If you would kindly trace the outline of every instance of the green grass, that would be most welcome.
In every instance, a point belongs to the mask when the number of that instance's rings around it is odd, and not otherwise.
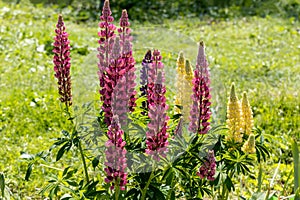
[[[161,50],[166,68],[166,72],[169,100],[172,104],[175,91],[174,85],[175,65],[177,57],[179,51],[184,51],[186,57],[195,62],[197,50],[197,42],[204,39],[211,69],[214,113],[214,124],[224,123],[226,110],[226,103],[231,82],[236,82],[237,92],[241,95],[243,91],[247,91],[254,113],[255,125],[262,128],[267,134],[275,135],[275,139],[270,147],[273,151],[272,157],[264,169],[263,189],[266,189],[280,158],[291,168],[291,140],[300,136],[300,99],[299,92],[300,68],[300,25],[298,20],[270,17],[263,18],[253,17],[215,21],[211,19],[204,20],[190,19],[175,21],[165,21],[164,25],[140,24],[133,21],[134,51],[138,70],[145,52],[149,48],[156,48]],[[52,63],[51,45],[58,13],[54,9],[36,8],[29,5],[21,5],[17,6],[4,3],[0,1],[0,126],[0,172],[4,172],[8,185],[12,192],[15,199],[29,197],[38,198],[38,192],[46,180],[47,168],[41,168],[34,171],[30,182],[24,182],[27,164],[20,157],[22,152],[33,154],[48,149],[52,142],[51,138],[58,136],[60,131],[67,126],[66,120],[62,115],[57,92]],[[79,106],[90,101],[95,102],[93,111],[95,118],[99,110],[96,49],[97,45],[97,22],[89,22],[85,24],[79,24],[66,20],[67,31],[69,32],[72,48],[72,73],[74,104]],[[292,186],[287,191],[283,191],[277,186],[283,185],[287,181],[292,184],[292,180],[286,180],[288,172],[283,168],[279,168],[279,176],[275,177],[276,183],[274,189],[285,195],[292,192]]]

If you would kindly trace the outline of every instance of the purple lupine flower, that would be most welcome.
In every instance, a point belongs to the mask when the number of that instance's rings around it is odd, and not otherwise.
[[[202,179],[206,178],[211,181],[213,181],[215,179],[214,177],[216,170],[216,162],[213,150],[209,150],[207,159],[199,169],[199,172],[197,172],[197,175]]]
[[[148,50],[142,62],[142,69],[140,71],[140,85],[141,96],[147,96],[147,92],[148,78],[149,65],[152,63],[151,56],[152,58],[151,51],[152,50]],[[142,102],[142,107],[146,110],[148,110],[148,106],[147,101],[143,101],[145,102]],[[141,113],[145,115],[146,115],[146,112]]]
[[[123,68],[124,64],[124,60],[121,56],[121,50],[120,41],[119,37],[116,37],[115,40],[111,53],[110,58],[110,62],[108,66],[105,71],[105,76],[103,76],[104,86],[100,91],[101,96],[103,100],[103,103],[102,108],[105,113],[105,117],[104,121],[105,121],[107,125],[110,125],[112,118],[113,114],[112,109],[112,95],[115,88],[119,79],[124,75],[125,71]]]
[[[193,95],[190,97],[194,100],[191,106],[189,130],[193,132],[196,132],[200,134],[205,134],[209,131],[210,127],[210,122],[207,121],[210,119],[211,114],[210,107],[211,103],[210,100],[211,98],[209,85],[210,85],[209,71],[204,48],[204,43],[200,42],[198,54],[197,59],[196,68],[194,72],[194,78],[192,82],[193,84]]]
[[[111,55],[114,44],[115,33],[116,27],[113,23],[114,19],[111,15],[112,13],[109,4],[109,0],[105,0],[104,5],[102,10],[102,14],[100,17],[101,22],[98,24],[101,30],[97,33],[100,38],[98,42],[99,43],[98,52],[97,56],[99,60],[98,67],[99,70],[98,73],[100,84],[100,92],[101,96],[100,98],[103,103],[102,108],[105,113],[105,122],[110,125],[112,115],[111,110],[111,95],[112,83],[105,80],[107,75],[107,71],[111,62]]]
[[[132,36],[130,35],[131,29],[129,28],[130,24],[128,20],[128,15],[126,10],[122,10],[122,15],[120,19],[120,27],[118,30],[120,39],[120,43],[122,47],[122,56],[124,64],[123,69],[127,72],[123,75],[126,77],[125,80],[125,86],[127,93],[129,96],[128,102],[128,106],[130,111],[133,111],[136,105],[135,100],[136,102],[136,94],[135,87],[136,85],[135,80],[136,78],[135,73],[135,69],[134,64],[135,66],[135,61],[132,54],[132,43],[131,45],[132,40]]]
[[[126,154],[127,152],[125,148],[126,143],[122,138],[124,132],[120,129],[119,120],[117,116],[114,116],[112,119],[111,125],[109,126],[107,134],[109,139],[105,144],[106,148],[107,148],[105,152],[107,161],[105,162],[106,168],[104,169],[107,175],[105,179],[106,184],[107,183],[112,183],[110,188],[113,190],[117,183],[121,190],[125,190],[125,186],[127,182],[127,174],[125,170],[127,166]]]
[[[160,52],[158,50],[154,50],[152,60],[153,58],[153,62],[150,66],[149,71],[148,94],[148,98],[149,108],[148,115],[150,119],[148,126],[148,130],[146,134],[147,139],[146,140],[147,149],[146,147],[146,153],[153,156],[154,159],[158,161],[160,160],[160,156],[165,157],[166,155],[168,143],[167,122],[169,118],[166,114],[168,107],[166,103],[166,96],[165,98],[166,88],[164,82],[163,64],[161,60]]]
[[[72,105],[71,83],[70,70],[71,65],[70,60],[71,60],[70,55],[70,42],[68,38],[68,33],[65,31],[66,29],[61,15],[59,15],[58,20],[55,31],[56,35],[54,38],[55,41],[53,45],[54,47],[53,51],[54,55],[53,59],[55,75],[58,81],[58,90],[61,97],[60,96],[60,101],[64,103],[67,107],[71,105]]]

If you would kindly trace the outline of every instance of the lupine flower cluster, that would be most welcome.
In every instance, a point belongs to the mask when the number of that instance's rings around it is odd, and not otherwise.
[[[184,52],[180,52],[177,59],[177,74],[176,89],[177,89],[175,101],[175,105],[177,106],[181,106],[183,107],[184,105],[182,101],[184,89],[183,87],[184,83],[185,67],[185,59],[183,53]],[[181,110],[183,110],[183,108],[181,109],[177,107],[175,107],[175,112],[177,113],[181,113]]]
[[[243,129],[245,134],[249,136],[252,132],[253,126],[253,114],[247,97],[247,93],[245,92],[244,91],[243,96],[241,102],[242,113],[243,123]]]
[[[70,55],[70,42],[68,38],[68,33],[64,30],[66,30],[63,19],[61,15],[59,15],[58,20],[55,31],[56,35],[54,39],[55,41],[53,45],[54,47],[53,51],[54,55],[53,59],[55,75],[58,81],[58,90],[61,97],[60,96],[60,101],[64,103],[67,107],[71,105],[72,105],[71,83],[70,69],[71,65],[70,60],[71,60]]]
[[[133,111],[136,105],[135,100],[136,102],[136,93],[135,89],[136,83],[133,81],[136,79],[135,72],[135,66],[134,68],[135,62],[132,52],[132,37],[130,34],[131,30],[129,29],[130,24],[128,20],[128,15],[126,10],[122,10],[122,15],[120,19],[120,28],[118,30],[121,42],[122,50],[123,66],[122,68],[127,72],[124,74],[125,78],[124,86],[126,89],[126,93],[128,96],[128,106],[130,111]]]
[[[107,174],[106,182],[108,183],[112,182],[112,190],[117,183],[123,190],[126,183],[126,173],[124,172],[126,167],[126,150],[124,149],[125,143],[122,138],[123,132],[120,126],[127,125],[127,113],[134,110],[136,97],[135,85],[135,61],[132,54],[132,49],[130,31],[127,11],[123,9],[120,21],[120,28],[117,29],[118,35],[115,34],[116,26],[112,24],[113,19],[108,0],[105,1],[100,19],[101,19],[99,26],[101,29],[98,34],[100,38],[99,42],[98,55],[99,61],[98,65],[99,69],[100,90],[102,105],[102,109],[105,113],[104,120],[109,127],[108,134],[109,140],[106,144],[107,147],[106,156],[107,161],[105,170]]]
[[[196,132],[200,134],[205,134],[209,131],[210,127],[210,122],[207,121],[210,119],[211,114],[210,107],[211,103],[210,100],[211,98],[209,84],[210,86],[210,79],[208,65],[205,54],[204,43],[200,41],[197,59],[196,68],[194,72],[193,87],[193,93],[192,97],[193,101],[191,108],[190,115],[190,119],[189,130],[192,132]]]
[[[99,70],[98,73],[100,84],[100,90],[101,98],[100,98],[103,103],[102,105],[102,109],[105,113],[105,121],[107,125],[110,125],[111,120],[112,116],[111,105],[111,97],[113,89],[115,85],[115,81],[107,81],[108,77],[108,69],[112,61],[111,54],[114,44],[114,39],[116,36],[114,32],[116,30],[116,26],[112,23],[114,19],[111,15],[112,13],[109,5],[109,1],[106,0],[103,7],[102,14],[100,17],[101,22],[99,23],[99,27],[102,29],[97,33],[100,38],[98,42],[100,46],[97,49],[99,53],[97,56],[99,60],[98,67]],[[115,71],[110,71],[110,75]],[[115,49],[116,52],[116,46]]]
[[[150,121],[148,125],[148,130],[146,134],[146,143],[147,147],[146,149],[146,153],[152,156],[155,160],[160,161],[160,156],[165,157],[167,151],[168,141],[167,124],[168,116],[166,115],[166,111],[168,107],[166,103],[166,96],[165,98],[166,89],[164,83],[164,74],[163,69],[164,65],[161,61],[162,58],[158,50],[154,50],[152,57],[153,62],[149,65],[149,75],[147,91],[148,95],[147,95],[149,107],[148,114]]]
[[[193,87],[192,81],[194,77],[192,67],[189,60],[186,60],[185,63],[185,70],[183,86],[183,91],[182,100],[183,108],[182,113],[184,121],[184,122],[188,122],[189,120],[190,112],[190,108],[192,104],[192,100],[191,98],[193,91],[191,88]]]
[[[250,134],[247,141],[246,141],[242,147],[243,148],[241,148],[244,153],[248,153],[251,154],[256,152],[255,145],[255,138],[254,134]]]
[[[213,181],[215,179],[214,177],[216,170],[216,162],[213,150],[209,150],[208,154],[207,159],[201,167],[200,168],[198,173],[197,171],[197,175],[202,179],[206,178],[211,181]]]
[[[118,122],[119,120],[117,116],[112,117],[112,122],[108,129],[109,129],[107,134],[109,138],[105,145],[108,148],[105,152],[107,161],[105,162],[106,168],[104,169],[107,175],[105,179],[106,184],[107,183],[112,183],[111,188],[113,190],[116,185],[120,186],[120,190],[125,190],[125,186],[127,182],[127,173],[125,173],[125,170],[127,166],[126,161],[126,149],[124,148],[126,144],[126,143],[122,138],[123,133],[124,135],[123,129],[122,131]]]
[[[231,140],[238,143],[241,143],[242,141],[243,134],[242,133],[243,129],[242,128],[243,124],[242,123],[242,116],[241,105],[237,96],[236,95],[235,91],[235,87],[234,83],[232,83],[231,88],[230,95],[227,107],[227,120],[226,120],[228,131],[226,138],[227,141]]]
[[[110,1],[106,0],[103,9],[101,19],[99,26],[102,30],[98,34],[100,38],[99,42],[100,46],[98,49],[99,53],[98,55],[99,61],[98,65],[99,69],[98,74],[99,74],[101,99],[103,103],[102,105],[102,109],[105,113],[105,121],[107,125],[110,125],[113,114],[112,110],[113,98],[113,91],[118,87],[124,87],[125,93],[127,97],[122,100],[127,101],[126,107],[132,112],[135,105],[135,100],[136,91],[134,90],[135,84],[134,79],[135,81],[134,67],[135,63],[134,59],[132,55],[132,46],[131,44],[132,38],[130,35],[130,31],[127,12],[126,10],[123,10],[122,15],[120,19],[120,28],[117,29],[119,36],[115,35],[116,26],[112,24],[113,20],[112,14],[109,6],[109,2]],[[117,82],[125,75],[125,80],[122,85]],[[124,107],[123,112],[124,113],[128,112]]]
[[[230,95],[227,107],[227,119],[226,121],[228,130],[228,134],[225,139],[228,140],[226,141],[231,140],[235,142],[240,143],[243,141],[243,134],[247,135],[247,136],[251,135],[253,126],[253,117],[252,112],[247,96],[247,95],[244,91],[243,96],[241,103],[238,99],[235,92],[235,87],[234,83],[232,83]]]

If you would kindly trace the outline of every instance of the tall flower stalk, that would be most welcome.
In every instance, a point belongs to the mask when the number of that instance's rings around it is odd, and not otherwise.
[[[161,61],[162,58],[158,50],[154,50],[152,58],[153,62],[150,65],[149,71],[148,94],[147,96],[148,98],[149,109],[148,114],[150,121],[148,125],[148,130],[146,134],[147,139],[146,140],[146,153],[152,156],[155,160],[160,161],[160,156],[165,157],[166,155],[168,143],[167,122],[169,118],[166,113],[167,107],[165,94],[166,92],[166,88],[164,84],[164,74],[163,69],[164,65]]]
[[[232,83],[231,88],[229,100],[227,106],[227,117],[226,124],[227,122],[228,133],[225,138],[227,141],[231,141],[230,140],[235,142],[240,143],[244,140],[242,140],[243,134],[243,123],[242,114],[241,105],[235,92],[235,87],[234,83]]]
[[[55,76],[58,80],[58,89],[61,96],[60,101],[66,104],[66,111],[71,119],[71,114],[69,108],[72,104],[71,83],[70,69],[71,65],[70,60],[71,60],[70,55],[70,42],[68,38],[68,33],[64,30],[66,30],[62,16],[63,15],[59,15],[58,20],[55,31],[56,35],[54,39],[55,41],[53,45],[54,47],[53,51],[54,55],[53,61],[54,65]],[[85,159],[80,139],[78,141],[78,146],[82,161],[86,180],[87,184],[89,182],[89,178]],[[71,120],[72,124],[74,122]]]
[[[109,0],[105,0],[104,5],[102,10],[102,14],[100,17],[101,22],[98,24],[101,30],[97,33],[100,38],[98,42],[99,43],[98,52],[97,56],[99,60],[98,65],[98,69],[99,69],[98,73],[100,84],[100,92],[101,96],[100,98],[103,103],[102,105],[102,109],[105,113],[105,117],[104,121],[105,121],[107,125],[110,125],[112,116],[111,105],[111,99],[113,83],[107,81],[108,68],[111,63],[111,58],[114,62],[115,59],[111,57],[112,50],[114,45],[114,42],[116,26],[112,23],[114,19],[111,15],[112,13],[109,4]]]
[[[244,91],[243,96],[241,102],[242,115],[243,121],[242,127],[245,134],[248,136],[252,133],[253,126],[253,115],[250,104],[247,97],[247,93],[245,92]]]
[[[70,59],[71,61],[70,54],[70,42],[68,38],[68,33],[64,30],[66,30],[63,19],[61,15],[59,15],[58,20],[55,31],[56,35],[54,38],[55,43],[54,41],[53,45],[54,47],[53,51],[54,55],[53,60],[54,65],[55,77],[57,78],[58,88],[59,93],[61,97],[60,96],[60,101],[65,104],[67,109],[69,108],[68,107],[72,105],[71,82],[71,78],[70,73],[71,64]]]
[[[194,72],[194,78],[192,82],[193,84],[193,94],[191,97],[193,100],[190,113],[190,119],[189,130],[192,132],[196,132],[199,134],[206,134],[210,128],[210,124],[209,120],[211,116],[210,105],[211,105],[210,98],[211,100],[210,89],[210,78],[208,64],[205,53],[204,43],[200,41],[199,47],[196,65],[196,68]]]
[[[122,53],[123,63],[123,69],[127,72],[124,74],[125,78],[125,84],[126,92],[128,96],[128,103],[129,111],[133,111],[136,105],[135,100],[136,102],[136,96],[137,92],[135,90],[136,83],[135,82],[136,77],[135,74],[135,61],[133,57],[132,50],[132,36],[130,35],[131,29],[129,28],[130,24],[128,20],[128,15],[126,10],[123,10],[122,13],[120,20],[120,28],[118,29],[122,50],[121,48]]]
[[[177,73],[176,86],[177,92],[176,90],[175,106],[179,106],[183,107],[184,106],[183,101],[183,97],[184,87],[183,89],[184,84],[185,66],[185,59],[183,53],[184,52],[180,52],[178,56],[176,64],[177,64]],[[175,107],[175,113],[181,113],[179,114],[183,113],[181,112],[183,108],[181,110],[179,107]]]
[[[184,122],[187,123],[189,122],[190,110],[190,108],[192,104],[192,100],[191,98],[193,91],[192,89],[193,87],[192,81],[194,76],[193,77],[193,72],[192,67],[189,60],[186,60],[185,63],[185,72],[183,82],[183,88],[182,103],[183,107],[182,110],[182,114]]]

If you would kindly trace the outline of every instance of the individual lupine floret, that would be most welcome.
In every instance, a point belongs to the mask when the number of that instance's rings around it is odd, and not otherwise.
[[[136,102],[136,95],[137,93],[135,89],[136,84],[135,81],[136,78],[135,73],[135,61],[133,57],[132,50],[132,43],[131,45],[132,40],[132,36],[130,35],[131,29],[129,28],[130,24],[128,20],[128,15],[126,10],[122,10],[122,15],[120,19],[120,28],[118,30],[120,38],[120,42],[122,49],[122,56],[124,64],[123,68],[125,71],[124,77],[125,75],[125,87],[127,92],[129,96],[128,102],[128,106],[130,111],[133,111],[136,105],[135,100]]]
[[[184,105],[182,101],[184,89],[183,87],[184,85],[185,65],[185,59],[183,53],[184,52],[180,52],[177,59],[177,73],[176,86],[177,92],[176,90],[175,104],[175,113],[182,113],[180,108],[176,106],[180,106],[182,107]]]
[[[227,122],[228,133],[226,137],[224,138],[228,141],[230,141],[230,140],[241,144],[243,135],[242,133],[243,129],[242,130],[243,125],[242,114],[241,105],[235,92],[235,86],[232,82],[230,95],[227,107],[227,117],[226,124]]]
[[[56,35],[54,39],[55,41],[53,45],[54,47],[53,51],[54,55],[53,59],[55,75],[58,81],[58,90],[61,97],[60,98],[61,103],[65,103],[66,107],[68,107],[72,105],[71,83],[71,79],[70,72],[71,64],[70,59],[71,61],[70,54],[70,42],[68,38],[68,33],[64,30],[66,30],[63,19],[61,15],[59,15],[58,20],[55,31]]]
[[[125,148],[126,143],[122,138],[122,137],[124,133],[120,128],[119,121],[117,116],[112,117],[112,122],[108,129],[107,135],[109,139],[105,144],[106,148],[105,155],[106,153],[106,163],[105,161],[106,168],[104,169],[106,173],[107,177],[105,178],[105,182],[107,183],[111,183],[111,189],[113,189],[117,186],[119,186],[121,190],[125,190],[125,186],[127,182],[127,174],[125,171],[127,167],[126,153],[127,153],[126,149]]]
[[[183,82],[183,88],[182,103],[183,107],[182,110],[182,114],[184,122],[189,122],[190,108],[192,104],[192,100],[191,97],[193,92],[192,87],[193,89],[192,79],[193,81],[193,72],[192,67],[189,60],[186,60],[185,63],[185,72]]]
[[[242,127],[245,134],[249,136],[252,132],[253,126],[253,114],[247,97],[247,93],[245,92],[244,91],[243,96],[241,101],[242,107],[241,105],[242,111],[242,115],[243,123]]]
[[[251,133],[249,136],[248,140],[245,142],[241,149],[242,149],[243,152],[248,154],[252,154],[256,152],[255,145],[255,138],[254,134]]]
[[[210,86],[210,79],[208,65],[206,58],[204,44],[203,42],[200,42],[199,47],[197,59],[196,68],[194,72],[194,78],[192,82],[193,86],[193,94],[191,97],[193,101],[192,106],[191,104],[190,119],[189,130],[192,132],[196,132],[199,134],[206,134],[210,128],[210,124],[209,120],[211,116],[210,106],[211,104],[210,100],[211,98],[209,84]]]
[[[152,58],[153,62],[150,66],[149,72],[148,93],[148,98],[149,108],[148,115],[150,119],[148,126],[148,130],[146,133],[146,144],[147,146],[145,152],[150,155],[156,160],[158,161],[160,160],[160,156],[165,157],[166,155],[168,143],[167,122],[169,118],[166,113],[168,107],[166,103],[166,96],[165,98],[166,89],[164,83],[163,64],[161,61],[161,56],[159,50],[154,50]]]
[[[104,79],[107,75],[107,71],[111,63],[112,55],[111,55],[114,44],[115,33],[116,27],[113,23],[114,19],[111,15],[112,13],[109,4],[109,0],[105,0],[104,5],[102,10],[102,14],[100,17],[101,22],[98,24],[101,30],[97,33],[100,38],[98,42],[99,43],[98,52],[97,56],[99,60],[98,65],[98,69],[99,69],[98,73],[100,85],[100,92],[101,96],[100,98],[103,103],[102,108],[105,113],[105,121],[109,126],[112,115],[110,102],[111,100],[110,92],[111,86],[111,82],[108,82]]]
[[[208,155],[206,160],[201,166],[199,170],[199,172],[197,172],[197,175],[202,179],[206,178],[211,181],[213,181],[215,179],[214,177],[216,170],[216,162],[213,150],[209,150]]]

